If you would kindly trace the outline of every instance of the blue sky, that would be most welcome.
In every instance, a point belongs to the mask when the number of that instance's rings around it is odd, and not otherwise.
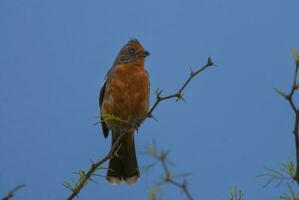
[[[18,192],[15,199],[65,199],[69,193],[62,185],[63,181],[76,177],[71,172],[88,168],[90,159],[95,160],[104,156],[110,146],[110,141],[103,138],[100,128],[92,125],[98,114],[98,94],[102,80],[122,45],[132,38],[137,38],[151,54],[145,62],[151,78],[151,102],[155,101],[154,92],[156,88],[164,89],[165,94],[175,91],[189,75],[189,66],[195,69],[205,64],[207,57],[211,55],[218,66],[203,73],[193,81],[185,91],[186,103],[163,102],[154,113],[159,122],[147,120],[136,137],[139,165],[144,166],[152,161],[142,153],[145,148],[154,139],[159,147],[170,149],[170,159],[174,162],[173,170],[179,172],[191,172],[192,176],[188,179],[192,195],[197,199],[228,199],[228,188],[237,185],[244,191],[247,199],[277,199],[287,188],[262,187],[266,180],[255,178],[267,167],[276,168],[283,162],[294,158],[293,125],[293,113],[287,104],[274,92],[273,87],[289,90],[294,64],[289,48],[299,48],[298,0],[230,1],[218,0],[184,1],[180,0],[164,1],[99,1],[55,0],[49,1],[27,0],[0,0],[0,6],[0,161],[0,197],[17,184],[25,183],[28,187]],[[100,177],[97,184],[90,183],[80,194],[80,199],[148,199],[147,189],[159,178],[159,167],[143,174],[138,183],[132,186],[122,185],[113,187]],[[165,187],[165,199],[186,199],[181,193],[171,187]]]

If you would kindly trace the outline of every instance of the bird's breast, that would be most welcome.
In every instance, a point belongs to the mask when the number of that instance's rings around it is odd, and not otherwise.
[[[115,67],[113,74],[110,80],[107,84],[103,103],[102,108],[102,114],[112,114],[125,120],[143,120],[146,116],[148,110],[149,104],[149,79],[147,71],[141,66],[129,64],[121,65]]]

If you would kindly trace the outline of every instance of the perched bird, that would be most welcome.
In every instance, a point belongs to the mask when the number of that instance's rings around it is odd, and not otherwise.
[[[145,59],[149,54],[136,39],[131,39],[122,48],[116,58],[113,65],[107,74],[100,92],[99,100],[100,112],[101,116],[112,115],[128,122],[141,123],[147,116],[149,105],[149,97],[150,89],[149,76],[144,66]],[[132,184],[136,182],[140,175],[135,151],[134,136],[135,128],[125,123],[113,120],[108,120],[104,121],[102,116],[101,119],[102,130],[106,139],[110,130],[112,133],[112,146],[120,133],[126,132],[126,134],[123,138],[116,156],[110,159],[106,177],[110,184],[118,184],[123,180],[128,184]]]

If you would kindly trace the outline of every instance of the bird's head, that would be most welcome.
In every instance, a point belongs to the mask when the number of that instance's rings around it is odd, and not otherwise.
[[[137,39],[131,39],[133,40],[129,40],[122,48],[116,58],[114,65],[131,63],[134,62],[138,61],[142,61],[143,62],[144,60],[150,53],[144,49],[144,48]]]

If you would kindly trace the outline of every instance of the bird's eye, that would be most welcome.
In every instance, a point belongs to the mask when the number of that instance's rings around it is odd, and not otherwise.
[[[129,51],[130,54],[133,55],[135,54],[135,49],[134,48],[130,48]]]

